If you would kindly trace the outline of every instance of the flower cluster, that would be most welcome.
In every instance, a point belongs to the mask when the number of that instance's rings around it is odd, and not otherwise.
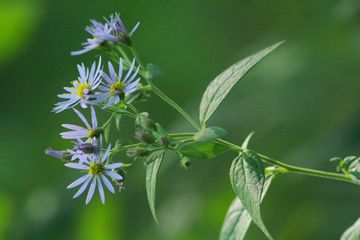
[[[81,121],[82,125],[68,124],[61,124],[67,130],[59,134],[64,139],[72,141],[73,147],[66,150],[47,149],[45,153],[65,162],[66,167],[78,170],[84,174],[66,187],[70,189],[79,187],[73,198],[80,196],[87,190],[86,205],[90,202],[97,189],[102,203],[105,203],[105,189],[115,194],[114,183],[121,189],[124,185],[125,167],[132,165],[112,161],[114,154],[126,151],[126,156],[134,160],[144,161],[146,169],[146,191],[151,213],[156,221],[155,201],[156,177],[165,155],[169,152],[176,154],[182,167],[188,168],[192,160],[216,158],[229,150],[236,154],[230,169],[230,181],[237,198],[230,207],[220,234],[221,239],[236,239],[240,236],[244,236],[250,222],[254,222],[268,238],[272,239],[261,218],[260,204],[273,178],[282,173],[295,173],[338,180],[360,185],[360,158],[355,156],[332,159],[338,162],[338,173],[322,171],[289,165],[248,149],[248,146],[252,133],[247,137],[241,146],[234,144],[223,139],[228,132],[217,126],[207,126],[210,117],[238,80],[253,66],[282,43],[277,43],[241,61],[242,65],[237,63],[222,73],[209,84],[200,103],[199,122],[195,120],[175,102],[163,93],[154,83],[153,79],[162,75],[162,70],[150,63],[144,66],[132,44],[131,37],[139,25],[139,22],[129,33],[124,25],[119,14],[115,13],[103,23],[91,20],[91,25],[85,30],[93,36],[86,41],[82,50],[72,52],[72,55],[79,55],[98,48],[114,62],[119,63],[118,68],[114,68],[113,63],[109,62],[104,70],[101,57],[88,68],[83,64],[77,65],[79,76],[72,83],[72,87],[64,87],[66,93],[58,95],[63,101],[56,103],[53,111],[58,113],[71,108]],[[135,101],[145,101],[148,95],[151,91],[176,110],[195,128],[195,132],[168,133],[161,125],[150,118],[148,113],[139,111],[135,105]],[[111,121],[116,120],[117,129],[123,116],[129,117],[134,120],[135,144],[132,140],[118,138],[113,149],[109,140]],[[112,113],[110,117],[104,124],[99,125],[94,106]],[[237,222],[231,217],[234,209],[248,213],[248,223]],[[75,107],[90,109],[91,122]],[[146,85],[140,86],[140,75],[144,78]],[[109,144],[103,148],[103,139]]]
[[[59,134],[65,139],[73,139],[75,140],[73,149],[58,151],[50,149],[46,150],[46,154],[47,154],[60,159],[66,161],[65,167],[82,170],[86,172],[86,174],[70,184],[67,188],[73,188],[82,185],[76,193],[75,192],[74,198],[80,196],[86,189],[90,182],[91,182],[86,199],[86,204],[88,204],[92,198],[94,194],[97,185],[102,203],[105,203],[105,199],[103,183],[109,191],[113,193],[115,192],[114,188],[108,178],[117,183],[121,182],[124,178],[117,172],[123,165],[123,163],[108,163],[111,147],[110,143],[105,152],[106,153],[102,153],[102,143],[103,133],[102,129],[98,127],[97,119],[95,111],[93,107],[91,107],[91,126],[84,116],[78,110],[74,109],[75,112],[85,125],[85,127],[71,124],[63,124],[62,126],[70,130]]]
[[[66,93],[57,95],[63,100],[55,104],[53,111],[58,113],[71,108],[82,122],[82,125],[68,124],[61,124],[67,131],[60,133],[62,139],[71,140],[73,144],[72,148],[65,150],[54,150],[50,148],[45,151],[45,153],[64,161],[66,167],[80,170],[86,174],[72,183],[66,188],[74,188],[79,186],[79,190],[75,193],[74,198],[78,197],[87,189],[86,205],[90,202],[97,187],[102,203],[105,203],[104,185],[111,193],[115,192],[112,182],[122,187],[123,185],[123,170],[124,164],[120,162],[114,163],[110,161],[113,150],[110,143],[104,152],[103,149],[103,139],[106,138],[106,129],[108,122],[103,125],[99,125],[94,107],[97,106],[103,109],[107,109],[113,107],[120,107],[117,105],[126,105],[126,97],[136,91],[140,82],[139,72],[141,67],[136,64],[135,58],[131,61],[118,56],[117,57],[119,63],[116,72],[112,62],[107,63],[108,72],[104,70],[101,57],[88,68],[83,63],[77,65],[78,73],[78,77],[72,82],[70,87],[64,87]],[[78,55],[89,51],[98,47],[106,42],[110,42],[113,44],[124,44],[128,46],[131,44],[130,38],[138,26],[139,22],[130,33],[126,29],[118,13],[115,13],[103,24],[91,19],[92,26],[85,28],[94,38],[88,39],[84,45],[84,49],[71,54]],[[86,117],[78,110],[74,108],[78,106],[85,109],[90,109],[91,121],[87,121]]]
[[[119,71],[115,72],[112,62],[108,62],[109,74],[106,74],[102,69],[101,62],[101,58],[100,58],[97,65],[94,61],[90,69],[85,67],[84,64],[78,65],[79,77],[72,82],[72,87],[63,87],[68,93],[59,94],[58,97],[67,100],[55,104],[53,111],[56,112],[60,112],[74,107],[79,104],[83,108],[87,108],[88,105],[94,105],[104,103],[104,108],[118,103],[123,100],[126,94],[130,94],[135,92],[140,81],[138,74],[140,67],[138,66],[135,71],[135,57],[133,60],[126,74],[123,74],[124,69],[123,60],[121,57],[119,60]]]
[[[85,30],[93,37],[87,39],[87,41],[82,44],[84,47],[82,50],[74,51],[70,54],[75,55],[80,55],[90,51],[98,48],[107,44],[117,43],[121,43],[126,45],[131,46],[131,37],[136,30],[140,24],[140,22],[137,23],[129,33],[120,17],[119,13],[111,14],[109,19],[105,19],[106,22],[104,24],[99,22],[95,20],[90,20],[91,26],[86,27]]]

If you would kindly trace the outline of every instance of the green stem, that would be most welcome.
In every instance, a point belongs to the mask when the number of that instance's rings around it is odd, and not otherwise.
[[[151,86],[151,82],[147,75],[147,72],[146,67],[143,63],[136,50],[134,47],[130,47],[130,49],[133,55],[139,64],[141,69],[140,73],[139,74],[145,79],[147,83]]]
[[[139,113],[135,106],[131,104],[128,104],[128,105],[130,108],[136,115],[137,117],[139,114]]]
[[[200,126],[186,111],[170,98],[167,96],[148,79],[145,74],[142,74],[147,82],[151,88],[151,90],[163,100],[171,106],[188,120],[197,130],[200,130]],[[131,51],[138,62],[139,63],[143,73],[145,72],[146,73],[146,68],[135,49],[136,48],[130,47]]]
[[[168,136],[176,138],[180,138],[193,137],[194,135],[194,133],[169,133]]]
[[[131,49],[131,51],[133,54],[135,58],[139,64],[141,68],[142,71],[146,72],[146,67],[141,60],[141,59],[138,54],[135,48],[133,47],[129,48]]]
[[[299,167],[283,163],[283,162],[276,160],[261,154],[257,153],[262,159],[265,162],[271,165],[277,166],[282,168],[286,170],[284,173],[292,173],[306,175],[317,177],[324,178],[349,182],[353,183],[352,179],[347,175],[331,172],[329,172],[317,170],[306,168]],[[221,139],[218,139],[217,141],[229,147],[234,151],[238,152],[241,151],[245,151],[241,147]]]
[[[147,91],[151,91],[152,88],[151,85],[147,85],[137,88],[137,91],[141,91],[146,92]]]
[[[288,173],[293,173],[318,177],[342,181],[349,182],[353,183],[352,179],[347,175],[331,172],[322,171],[313,169],[299,167],[283,163],[279,161],[273,159],[261,154],[258,154],[266,163],[280,167],[286,169]]]
[[[109,119],[105,122],[101,128],[104,129],[107,127],[116,115],[115,113],[112,113]]]
[[[125,60],[126,61],[127,61],[130,65],[131,61],[124,49],[123,50],[122,46],[117,46],[117,48],[121,55],[123,55],[123,56]]]
[[[119,148],[113,148],[110,153],[110,155],[112,155],[128,149],[142,145],[139,143],[135,143],[137,144],[133,144],[117,147]]]
[[[257,153],[265,163],[275,166],[279,167],[283,170],[279,171],[282,173],[292,173],[305,175],[317,177],[330,179],[348,182],[353,183],[353,182],[349,175],[323,171],[318,170],[300,167],[295,166],[283,163],[283,162],[276,160],[264,155]],[[221,144],[227,146],[233,151],[237,152],[241,152],[245,150],[239,146],[229,142],[222,139],[217,139],[216,141]],[[176,133],[172,134],[168,134],[170,137],[179,138],[193,137],[194,133]]]
[[[128,111],[118,112],[117,112],[114,110],[112,110],[108,108],[105,109],[105,110],[113,114],[118,115],[122,115],[127,116],[132,118],[136,118],[137,117],[136,114],[133,113]]]
[[[200,126],[188,113],[175,102],[166,95],[149,80],[145,74],[142,74],[153,92],[156,94],[163,100],[171,106],[176,110],[184,117],[198,130],[200,130]],[[134,56],[137,60],[141,68],[143,73],[145,72],[146,73],[146,68],[134,47],[132,47],[130,48]]]
[[[200,130],[200,126],[190,115],[175,102],[167,96],[159,89],[154,85],[152,83],[152,89],[155,94],[156,94],[163,100],[171,106],[176,110],[184,117],[188,120],[188,122],[192,124],[197,130]]]

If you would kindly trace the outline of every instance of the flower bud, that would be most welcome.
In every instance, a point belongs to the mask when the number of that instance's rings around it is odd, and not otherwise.
[[[180,164],[183,168],[188,169],[190,167],[191,163],[190,159],[188,157],[184,157],[180,159]]]
[[[140,92],[136,98],[137,101],[142,102],[147,102],[151,96],[149,93],[145,92],[141,92],[141,94]]]
[[[126,33],[122,34],[117,34],[117,37],[119,41],[126,45],[130,47],[132,46],[132,42],[130,36]]]
[[[165,136],[160,139],[160,143],[162,146],[167,147],[169,144],[169,139]]]
[[[146,129],[149,129],[151,131],[156,131],[157,127],[156,129],[156,125],[150,118],[146,117],[141,117],[140,121],[141,125],[142,126]]]
[[[135,132],[135,139],[136,139],[141,142],[147,144],[152,144],[154,143],[154,139],[153,138],[150,134],[143,132]]]
[[[149,114],[146,112],[142,112],[138,117],[136,121],[137,121],[137,125],[138,124],[143,128],[147,129],[151,131],[156,131],[157,129],[157,127],[155,123],[149,118]]]
[[[128,157],[132,158],[139,157],[143,157],[149,155],[150,152],[147,150],[139,147],[136,147],[128,149],[126,153]]]

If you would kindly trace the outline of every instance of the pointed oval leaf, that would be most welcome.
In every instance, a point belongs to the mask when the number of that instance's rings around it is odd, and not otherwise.
[[[197,142],[207,142],[226,136],[227,134],[226,130],[222,129],[224,128],[216,127],[210,127],[197,132],[194,136],[194,141]]]
[[[241,148],[243,149],[247,149],[248,147],[248,145],[251,139],[254,134],[254,132],[251,132],[245,139],[243,143],[242,144]]]
[[[155,208],[156,185],[156,180],[158,171],[164,156],[164,151],[158,151],[151,154],[150,154],[148,158],[150,163],[146,166],[146,186],[147,196],[149,204],[150,209],[154,219],[158,224]]]
[[[106,142],[109,142],[110,133],[111,127],[111,122],[105,127],[104,132],[104,137]]]
[[[226,215],[220,234],[220,240],[243,240],[248,229],[251,223],[251,218],[239,199],[240,198],[236,197],[231,204]],[[268,175],[266,178],[261,200],[264,198],[272,180],[274,175]]]
[[[256,225],[261,229],[268,239],[272,239],[262,220],[260,212],[260,206],[261,198],[265,182],[265,174],[264,169],[261,158],[255,153],[251,151],[247,150],[239,154],[239,156],[234,159],[230,171],[230,180],[233,188],[238,197],[245,208]]]
[[[360,238],[360,217],[356,222],[345,231],[341,237],[341,239],[339,240],[359,240]]]
[[[122,117],[122,115],[118,114],[117,114],[115,118],[116,122],[115,120],[117,130],[119,131],[120,129],[120,124]]]
[[[180,146],[178,150],[182,154],[187,157],[191,159],[208,159],[216,157],[229,150],[229,147],[223,145],[215,142],[193,142],[191,143],[186,143]]]
[[[262,50],[259,52],[250,56],[231,66],[215,78],[208,86],[202,98],[200,106],[200,116],[199,116],[201,124],[204,125],[219,105],[239,79],[241,79],[252,67],[281,44],[284,42],[282,41]]]

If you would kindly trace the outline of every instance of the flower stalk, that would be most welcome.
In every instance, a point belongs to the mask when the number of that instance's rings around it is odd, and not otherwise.
[[[264,162],[270,165],[280,167],[278,168],[282,169],[277,172],[284,173],[292,173],[311,176],[316,177],[342,181],[354,183],[349,175],[323,171],[295,166],[288,164],[282,162],[271,158],[263,154],[257,153],[261,158]],[[226,146],[231,150],[238,153],[244,151],[241,147],[229,142],[222,139],[217,139],[216,141]],[[196,133],[176,133],[174,134],[169,134],[169,136],[176,138],[192,138]]]

